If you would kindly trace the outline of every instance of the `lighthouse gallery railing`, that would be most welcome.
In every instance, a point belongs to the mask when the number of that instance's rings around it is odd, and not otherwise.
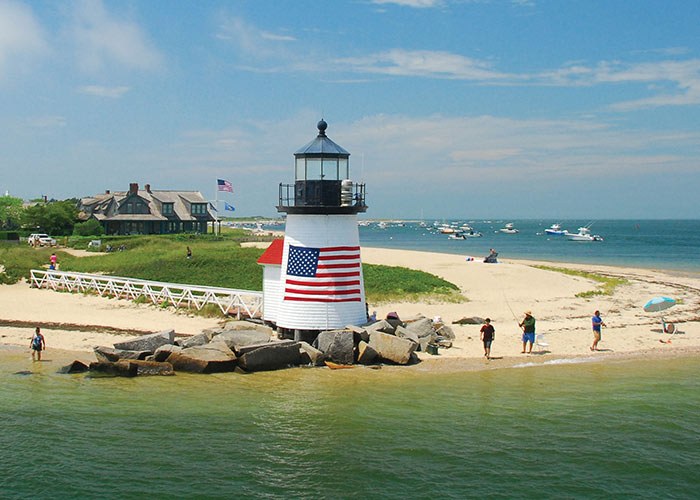
[[[185,306],[199,309],[208,304],[216,304],[224,314],[235,310],[239,320],[242,314],[253,317],[262,312],[263,302],[263,292],[193,285],[187,285],[92,274],[58,271],[31,270],[31,278],[30,285],[37,288],[45,288],[57,291],[82,292],[94,292],[101,296],[109,296],[134,300],[143,297],[155,304],[168,303],[178,307]]]

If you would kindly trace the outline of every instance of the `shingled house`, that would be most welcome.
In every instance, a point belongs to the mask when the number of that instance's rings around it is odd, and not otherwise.
[[[106,235],[155,234],[190,232],[207,233],[207,222],[215,220],[209,210],[209,204],[198,191],[151,190],[150,184],[145,184],[145,189],[140,191],[137,183],[131,183],[128,191],[111,193],[108,189],[105,193],[81,199],[79,207],[81,220],[85,221],[94,218],[101,223]]]

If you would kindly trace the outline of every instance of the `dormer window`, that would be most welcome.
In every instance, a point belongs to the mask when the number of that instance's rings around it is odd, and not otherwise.
[[[207,207],[206,203],[192,203],[191,206],[191,215],[195,216],[196,215],[206,215],[207,212],[206,207]]]
[[[164,216],[169,216],[174,214],[174,203],[163,203],[162,206],[162,212]]]

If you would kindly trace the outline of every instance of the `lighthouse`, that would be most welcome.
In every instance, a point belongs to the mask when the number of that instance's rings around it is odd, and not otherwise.
[[[327,124],[323,119],[317,123],[318,135],[295,153],[294,184],[280,184],[278,211],[287,214],[280,272],[279,308],[276,315],[277,328],[294,334],[295,339],[312,339],[320,331],[342,328],[351,324],[359,325],[366,322],[365,293],[361,263],[357,213],[366,211],[364,184],[352,182],[349,175],[349,153],[326,135]]]

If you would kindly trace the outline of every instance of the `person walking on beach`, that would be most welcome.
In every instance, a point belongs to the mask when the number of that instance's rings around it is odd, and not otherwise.
[[[192,254],[191,250],[189,246],[187,246],[187,259],[191,259],[192,255]]]
[[[522,338],[523,344],[523,348],[522,353],[526,353],[526,348],[528,341],[530,344],[528,353],[531,353],[532,349],[535,339],[535,325],[536,321],[534,317],[532,316],[531,311],[527,311],[523,320],[518,325],[523,328],[523,334]]]
[[[480,333],[481,339],[483,343],[485,354],[484,354],[487,359],[490,359],[490,354],[492,342],[495,337],[495,328],[489,323],[491,322],[490,318],[485,318],[484,324],[481,328]]]
[[[591,351],[598,351],[597,346],[601,338],[601,326],[607,326],[603,321],[598,310],[596,310],[592,319],[592,326],[594,338],[593,344],[590,348]]]
[[[55,252],[51,255],[50,259],[50,263],[53,267],[51,268],[54,269],[56,268],[57,258]]]
[[[38,360],[34,357],[37,356],[39,361],[41,361],[41,352],[46,349],[45,340],[44,336],[41,333],[39,327],[36,327],[35,332],[33,336],[30,345],[31,350],[32,348],[32,360],[34,361]]]

